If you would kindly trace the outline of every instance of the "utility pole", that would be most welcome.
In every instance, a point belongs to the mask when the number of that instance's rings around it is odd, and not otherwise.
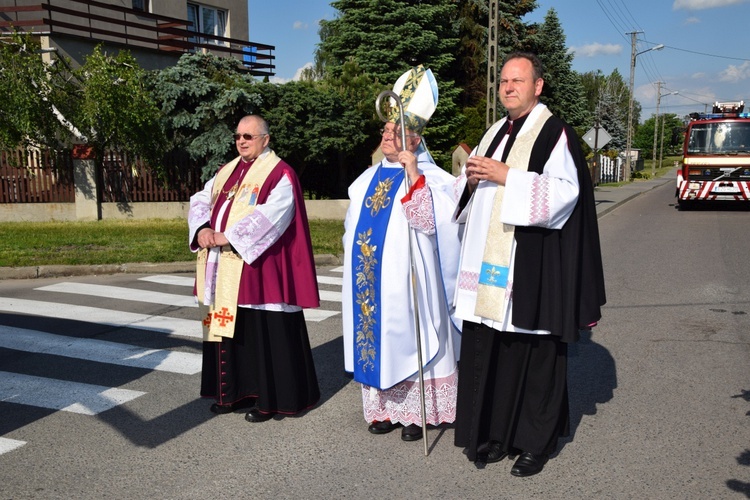
[[[651,178],[655,178],[655,172],[657,144],[657,140],[659,121],[659,108],[661,93],[661,85],[663,82],[657,80],[657,91],[656,112],[654,120],[654,136],[652,161]]]
[[[497,98],[498,86],[497,71],[498,65],[497,54],[498,42],[497,38],[498,28],[498,4],[497,0],[489,0],[489,7],[488,39],[487,54],[487,97],[486,120],[486,128],[489,128],[497,119]]]
[[[663,168],[662,167],[663,147],[664,134],[665,126],[665,114],[662,118],[661,131],[661,142],[660,146],[659,163],[659,169]]]
[[[636,52],[636,35],[643,32],[631,32],[631,57],[630,78],[629,91],[630,89],[629,102],[628,121],[626,155],[626,166],[623,178],[626,182],[630,180],[631,166],[631,148],[633,133],[633,123],[634,77],[637,56],[646,52],[660,50],[664,48],[664,44],[660,44],[640,52]]]
[[[637,53],[636,55],[636,35],[643,32],[631,32],[631,51],[630,70],[629,93],[629,100],[626,147],[626,162],[623,174],[623,181],[627,182],[630,180],[631,166],[631,146],[632,142],[633,126],[632,122],[633,118],[633,107],[634,77]]]

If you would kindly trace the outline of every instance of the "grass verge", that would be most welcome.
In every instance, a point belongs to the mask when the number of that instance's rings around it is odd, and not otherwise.
[[[150,219],[129,221],[56,222],[0,222],[0,267],[19,267],[49,265],[96,265],[144,262],[155,263],[189,261],[195,258],[188,248],[188,230],[186,221],[181,219]],[[342,254],[343,221],[331,220],[309,221],[314,254]]]

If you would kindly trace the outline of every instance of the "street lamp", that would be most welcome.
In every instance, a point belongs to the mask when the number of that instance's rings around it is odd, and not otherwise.
[[[675,91],[664,94],[660,94],[661,82],[657,82],[658,86],[657,96],[656,111],[654,123],[654,134],[653,157],[651,177],[655,177],[656,163],[656,158],[657,136],[659,124],[659,111],[660,99],[665,96],[678,94],[680,92]],[[662,135],[663,133],[663,127],[662,129]],[[662,139],[663,141],[663,134]]]
[[[623,180],[627,182],[630,180],[631,167],[631,152],[632,136],[633,132],[632,128],[633,102],[634,73],[635,69],[637,56],[646,52],[660,50],[664,48],[664,44],[660,44],[643,51],[636,53],[636,36],[638,32],[631,32],[631,54],[630,77],[630,83],[629,88],[630,92],[629,101],[628,122],[626,152],[626,166],[625,171],[623,174]]]

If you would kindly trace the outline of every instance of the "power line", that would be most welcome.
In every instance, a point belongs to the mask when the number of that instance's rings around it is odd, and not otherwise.
[[[607,18],[613,26],[618,33],[623,37],[623,39],[629,42],[628,38],[623,35],[627,30],[627,28],[623,26],[618,26],[615,22],[607,9],[606,9],[601,0],[595,0]]]
[[[741,61],[746,62],[750,62],[750,59],[733,57],[706,53],[685,49],[683,49],[667,45],[663,45],[667,48],[674,50],[705,56],[710,57],[720,58]],[[651,41],[647,43],[652,43]]]

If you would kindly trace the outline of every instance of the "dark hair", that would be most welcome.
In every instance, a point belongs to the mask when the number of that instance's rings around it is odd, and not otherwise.
[[[511,60],[520,58],[528,60],[532,65],[532,74],[535,81],[538,79],[543,78],[543,65],[541,61],[535,53],[519,51],[515,51],[508,54],[505,59],[504,64]]]

